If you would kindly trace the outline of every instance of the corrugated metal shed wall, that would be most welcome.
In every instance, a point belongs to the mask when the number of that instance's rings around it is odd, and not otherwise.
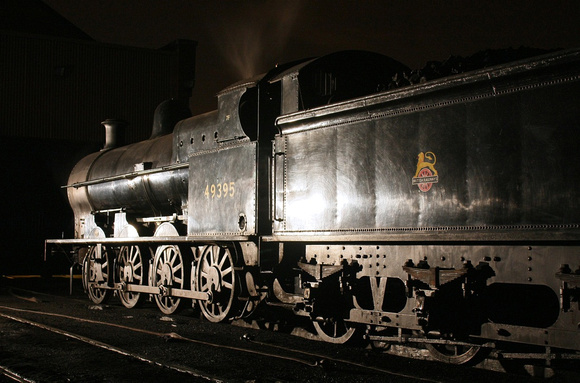
[[[44,139],[63,139],[81,141],[100,142],[104,140],[104,129],[99,123],[108,118],[120,118],[128,121],[127,142],[134,142],[148,138],[151,130],[154,110],[159,103],[167,99],[178,97],[178,53],[174,51],[142,49],[72,40],[2,33],[0,37],[0,121],[1,135],[13,137],[32,137]]]

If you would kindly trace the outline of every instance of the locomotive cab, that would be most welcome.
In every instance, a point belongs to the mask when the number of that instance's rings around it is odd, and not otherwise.
[[[395,76],[409,70],[406,66],[386,56],[375,53],[363,51],[341,51],[297,64],[278,74],[269,80],[270,83],[280,82],[282,86],[282,96],[281,115],[302,111],[359,97],[387,90],[391,85]]]

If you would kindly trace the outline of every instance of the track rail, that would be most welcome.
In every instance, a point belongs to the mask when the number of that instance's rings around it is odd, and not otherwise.
[[[64,330],[16,316],[0,313],[1,317],[32,326],[57,334],[70,338],[110,351],[148,363],[155,366],[165,368],[193,376],[197,378],[201,378],[213,382],[223,382],[224,380],[217,378],[196,370],[187,367],[164,363],[151,359],[139,354],[125,350],[121,348],[84,336]],[[4,309],[7,307],[0,307]]]
[[[315,368],[322,367],[331,363],[345,365],[396,377],[425,382],[440,383],[439,380],[423,378],[376,367],[365,365],[344,359],[333,358],[327,355],[257,341],[248,335],[244,335],[243,339],[251,344],[259,346],[260,350],[238,347],[184,337],[175,332],[161,333],[133,327],[67,315],[15,308],[7,306],[0,306],[0,310],[39,315],[47,317],[58,317],[64,319],[96,325],[119,328],[125,330],[140,333],[144,335],[158,337],[168,340],[172,339],[207,346],[230,350],[238,352],[263,356],[287,361]],[[157,367],[164,368],[213,382],[225,382],[226,380],[186,366],[163,363],[143,355],[126,350],[119,347],[68,331],[17,316],[0,312],[0,316],[20,323],[32,326],[79,341],[83,342],[96,347],[141,361]],[[262,351],[263,349],[278,350],[276,351]],[[289,354],[302,356],[289,356]]]

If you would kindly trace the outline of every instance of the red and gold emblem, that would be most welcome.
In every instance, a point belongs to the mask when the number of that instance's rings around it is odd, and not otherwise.
[[[429,191],[434,183],[438,183],[438,175],[437,171],[434,166],[436,163],[436,155],[432,152],[422,152],[417,156],[418,160],[417,167],[415,175],[412,179],[412,185],[417,185],[421,192],[425,192]]]

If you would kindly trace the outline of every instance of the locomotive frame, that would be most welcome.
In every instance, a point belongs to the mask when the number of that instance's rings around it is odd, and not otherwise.
[[[218,322],[250,316],[259,304],[280,304],[311,320],[322,340],[342,344],[362,334],[376,346],[410,342],[424,344],[436,359],[451,363],[473,363],[492,348],[512,358],[580,358],[580,258],[580,193],[572,159],[576,153],[580,123],[580,50],[568,50],[387,91],[391,78],[407,68],[386,57],[363,52],[343,52],[281,66],[264,75],[232,85],[218,94],[218,111],[184,119],[185,112],[171,102],[160,105],[158,125],[149,140],[118,148],[113,145],[80,161],[72,172],[67,189],[75,217],[75,239],[47,239],[47,246],[73,246],[83,270],[83,284],[92,302],[103,303],[114,292],[129,309],[150,295],[163,313],[172,314],[189,299],[209,321]],[[527,345],[526,352],[514,352],[512,345]]]

